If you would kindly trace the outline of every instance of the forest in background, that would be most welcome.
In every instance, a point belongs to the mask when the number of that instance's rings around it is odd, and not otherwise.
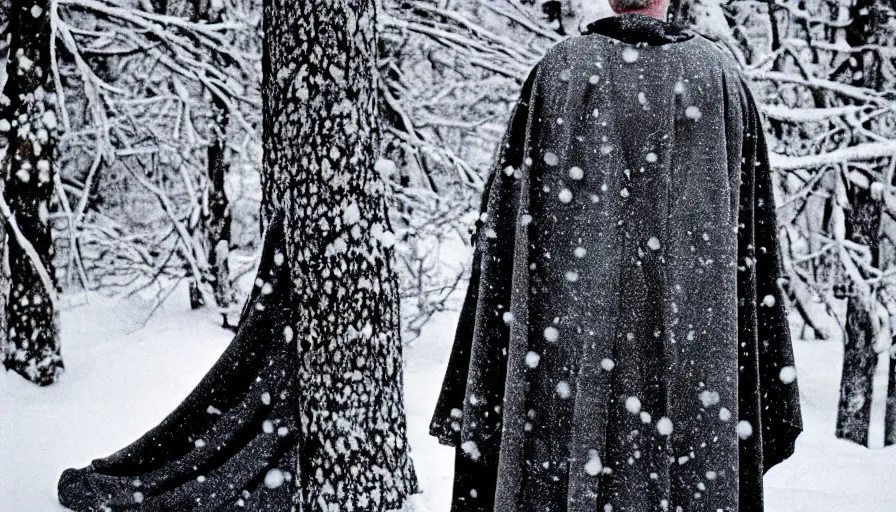
[[[2,301],[6,303],[0,342],[4,364],[41,384],[52,384],[62,366],[54,315],[85,290],[117,295],[143,294],[161,305],[183,280],[190,283],[191,305],[219,310],[224,326],[233,326],[243,301],[235,281],[254,270],[266,219],[262,205],[262,0],[0,0],[0,84],[0,148],[4,170],[2,211],[7,220]],[[896,14],[893,2],[866,0],[682,1],[673,6],[674,20],[715,42],[740,63],[761,105],[773,155],[786,282],[782,282],[801,328],[793,334],[806,338],[844,338],[845,349],[838,436],[867,445],[872,378],[879,353],[890,352],[886,444],[896,444],[896,282],[896,188]],[[383,0],[379,6],[379,102],[383,153],[375,168],[386,178],[400,286],[404,343],[412,343],[433,313],[458,306],[452,292],[464,286],[466,262],[444,262],[440,247],[468,243],[480,191],[522,80],[547,49],[609,10],[589,0]],[[28,148],[24,158],[13,158],[8,148]]]

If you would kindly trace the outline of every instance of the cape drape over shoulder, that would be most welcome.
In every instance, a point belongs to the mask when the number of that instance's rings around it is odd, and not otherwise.
[[[59,482],[59,500],[65,506],[78,512],[109,510],[174,511],[290,511],[298,482],[295,475],[298,432],[295,374],[297,356],[293,344],[284,341],[284,331],[289,321],[291,285],[287,265],[283,263],[285,251],[282,217],[278,216],[272,223],[266,236],[256,285],[244,308],[237,334],[227,349],[199,384],[179,406],[157,426],[133,443],[107,458],[94,460],[87,468],[65,470]]]
[[[674,31],[665,22],[630,14],[593,23],[590,35],[572,38],[554,46],[527,78],[484,193],[471,279],[430,433],[457,449],[453,506],[454,511],[762,511],[762,473],[791,454],[801,422],[791,343],[781,288],[775,209],[767,150],[756,106],[735,64],[707,40]]]

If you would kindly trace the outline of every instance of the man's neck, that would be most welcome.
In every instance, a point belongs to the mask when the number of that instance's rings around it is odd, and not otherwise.
[[[668,6],[652,5],[651,6],[641,9],[623,11],[617,14],[638,14],[648,16],[662,21],[666,21],[667,17]]]

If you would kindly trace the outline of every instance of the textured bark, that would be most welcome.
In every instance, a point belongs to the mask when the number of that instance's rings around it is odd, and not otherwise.
[[[377,106],[375,8],[373,0],[342,2],[268,0],[264,10],[265,33],[263,98],[264,126],[264,214],[269,217],[278,207],[284,212],[288,257],[296,306],[292,325],[299,354],[300,416],[303,436],[298,456],[301,488],[296,502],[312,510],[387,510],[401,508],[408,494],[416,492],[416,481],[408,450],[402,392],[402,369],[397,284],[391,261],[394,238],[386,217],[385,185],[374,164],[379,139]]]
[[[870,314],[856,297],[850,297],[847,304],[844,355],[836,431],[836,436],[867,446],[871,410],[873,378],[878,356],[874,349],[874,334]],[[849,194],[850,207],[846,212],[845,222],[847,238],[868,248],[872,256],[871,265],[879,269],[881,206],[868,190],[854,186]],[[847,43],[854,47],[875,42],[874,0],[859,0],[852,8],[851,17],[853,21],[846,31]],[[880,65],[874,52],[866,52],[857,58],[847,60],[846,77],[852,77],[853,85],[876,89],[880,87]]]
[[[874,335],[871,318],[858,297],[847,298],[844,353],[836,431],[837,437],[867,446],[871,412],[873,379],[878,357],[874,349]],[[855,187],[849,195],[851,208],[846,211],[846,236],[852,241],[869,248],[872,255],[872,265],[878,268],[879,244],[880,239],[878,232],[881,220],[881,208],[879,203],[872,198],[868,190]]]
[[[671,0],[669,5],[668,16],[669,21],[674,24],[681,27],[691,27],[695,22],[693,9],[692,8],[695,3],[695,0]]]
[[[212,141],[207,150],[206,179],[206,204],[203,214],[203,233],[208,257],[209,275],[204,277],[210,281],[216,303],[219,308],[226,309],[234,304],[236,297],[231,281],[229,263],[232,221],[229,201],[225,191],[225,180],[229,167],[226,157],[225,136],[230,117],[225,102],[216,95],[212,97],[213,125],[210,136]],[[220,8],[216,8],[208,0],[194,0],[193,5],[194,17],[212,23],[217,23],[222,21]],[[229,327],[228,315],[223,313],[224,326]]]
[[[51,2],[47,0],[30,1],[14,0],[10,12],[10,58],[7,64],[8,79],[4,89],[2,121],[9,140],[8,162],[5,168],[5,197],[24,236],[33,245],[45,267],[53,278],[51,230],[48,217],[53,190],[54,156],[56,141],[56,117],[54,107],[54,86],[49,70],[50,21],[49,16]],[[42,386],[55,382],[63,367],[57,334],[56,315],[50,296],[32,262],[8,228],[9,240],[10,293],[6,308],[8,319],[8,340],[2,352],[3,366]]]
[[[884,441],[886,446],[892,445],[896,444],[896,357],[892,353],[889,359],[888,376],[888,381],[886,405],[885,420],[885,437]],[[896,336],[891,342],[896,346]]]
[[[874,342],[871,327],[871,318],[855,297],[849,297],[847,305],[844,356],[836,432],[837,437],[867,446],[871,411],[873,376],[878,356],[873,350]]]
[[[230,118],[224,104],[216,97],[214,101],[214,110],[218,129],[213,130],[212,142],[207,151],[207,209],[204,213],[203,220],[204,233],[208,247],[207,251],[210,274],[209,278],[217,305],[221,308],[226,308],[234,304],[235,296],[231,283],[229,264],[232,219],[230,212],[230,205],[224,189],[228,165],[225,158],[225,143],[223,134]],[[227,324],[227,315],[223,319]]]

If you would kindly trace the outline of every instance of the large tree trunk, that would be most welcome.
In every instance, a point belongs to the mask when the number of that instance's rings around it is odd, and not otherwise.
[[[48,218],[53,191],[54,153],[56,142],[56,124],[54,86],[50,69],[50,0],[13,0],[10,12],[11,41],[7,66],[8,79],[4,89],[3,107],[0,123],[9,136],[8,162],[5,166],[5,197],[24,238],[32,245],[51,280],[55,279],[52,262],[52,236]],[[46,288],[33,262],[8,228],[8,255],[11,275],[9,297],[6,307],[8,318],[8,339],[2,355],[4,366],[41,385],[54,383],[63,368],[59,345],[55,309],[50,297],[53,291]]]
[[[263,66],[265,214],[269,215],[279,206],[284,212],[295,308],[292,335],[300,352],[299,387],[301,393],[299,410],[303,431],[298,470],[301,477],[300,503],[315,509],[379,511],[402,508],[408,494],[416,492],[416,481],[408,451],[402,387],[402,358],[399,332],[398,285],[391,261],[394,238],[387,219],[384,182],[375,167],[379,136],[377,111],[375,6],[373,0],[347,2],[268,0],[264,9],[265,41]]]
[[[844,355],[836,431],[836,436],[867,446],[871,411],[873,379],[878,357],[874,349],[875,341],[870,312],[865,310],[860,300],[850,296],[847,304]],[[872,256],[872,266],[879,269],[881,205],[868,189],[852,185],[849,195],[850,208],[846,212],[846,235],[850,240],[868,248]],[[846,30],[846,40],[849,45],[855,47],[873,43],[875,38],[874,0],[859,0],[851,9],[851,23]],[[874,52],[865,52],[857,57],[844,60],[844,75],[853,85],[874,89],[880,89],[880,63]]]

